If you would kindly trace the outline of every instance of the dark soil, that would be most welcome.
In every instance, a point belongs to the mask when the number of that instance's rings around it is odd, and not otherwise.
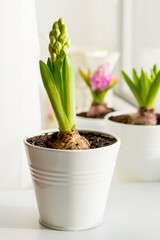
[[[160,114],[157,114],[157,125],[160,125]]]
[[[111,116],[109,119],[115,122],[118,122],[126,124],[130,124],[131,122],[131,116],[129,115],[121,115],[117,116]]]
[[[117,122],[127,124],[131,124],[131,115],[121,115],[117,116],[111,116],[109,119],[115,122]],[[157,125],[160,125],[160,114],[156,114],[157,116]]]
[[[96,133],[88,132],[80,132],[80,135],[86,138],[90,144],[90,147],[91,149],[103,147],[113,144],[117,141],[116,139],[110,136],[108,136]],[[53,149],[52,145],[49,144],[48,137],[53,139],[53,141],[56,141],[58,132],[54,133],[46,133],[42,135],[33,137],[28,139],[27,138],[27,142],[35,146],[37,146],[47,148],[51,148]]]
[[[107,112],[103,113],[100,113],[97,117],[97,115],[91,117],[86,114],[89,112],[82,112],[77,114],[77,116],[88,118],[99,119],[104,119],[104,118],[106,115],[107,114],[111,112],[112,112],[116,111],[112,108],[107,108],[110,110],[106,113]]]

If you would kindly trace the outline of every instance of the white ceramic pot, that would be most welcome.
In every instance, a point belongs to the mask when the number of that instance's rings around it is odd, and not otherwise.
[[[26,151],[28,156],[28,160],[34,186],[40,217],[40,223],[45,226],[50,228],[62,230],[82,230],[92,228],[102,223],[105,206],[113,173],[120,144],[119,138],[114,136],[117,140],[117,142],[109,146],[101,148],[88,150],[59,150],[43,148],[31,145],[27,142],[27,138],[35,135],[32,135],[25,138],[24,142],[26,147]],[[44,131],[37,134],[36,135],[41,135]]]
[[[118,181],[123,182],[151,181],[155,181],[160,180],[160,125],[153,126],[149,126],[125,124],[112,121],[109,119],[111,116],[115,116],[125,114],[133,114],[133,112],[116,112],[108,114],[105,118],[106,126],[107,131],[117,134],[121,140],[121,148],[118,156],[115,173],[118,177]]]

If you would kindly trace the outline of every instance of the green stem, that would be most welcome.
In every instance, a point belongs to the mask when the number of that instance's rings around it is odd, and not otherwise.
[[[102,103],[104,100],[106,93],[102,93],[104,94],[101,93],[97,94],[98,93],[94,92],[91,91],[93,102],[98,103]]]
[[[71,131],[71,128],[67,117],[63,108],[63,107],[60,96],[57,90],[56,85],[54,81],[54,78],[47,65],[42,61],[40,61],[40,69],[43,82],[45,88],[56,116],[59,126],[59,127],[62,132],[67,132]]]
[[[70,56],[68,55],[66,55],[64,59],[63,66],[63,84],[64,90],[63,94],[64,96],[64,109],[69,121],[71,129],[72,129],[75,127],[76,121],[76,112],[75,95],[75,79],[74,74],[72,61]]]

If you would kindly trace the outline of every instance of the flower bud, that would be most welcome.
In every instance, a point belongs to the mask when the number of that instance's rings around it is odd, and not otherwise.
[[[53,30],[53,37],[54,35],[57,40],[60,35],[60,31],[59,28],[57,28]]]
[[[67,41],[68,37],[67,34],[62,34],[59,38],[60,43],[63,44]]]
[[[56,59],[56,53],[54,51],[51,56],[52,59],[55,63]]]
[[[52,28],[53,30],[59,28],[59,25],[57,21],[53,24]]]
[[[63,60],[65,56],[68,52],[69,46],[70,46],[69,41],[68,32],[67,28],[63,22],[63,20],[61,17],[59,20],[54,23],[52,29],[49,34],[50,39],[49,50],[51,57],[51,59],[54,63],[54,61],[58,61],[58,65],[62,64]]]
[[[64,23],[62,18],[59,18],[58,23],[60,25],[62,25]]]
[[[53,46],[55,44],[56,40],[56,38],[52,35],[50,38],[50,44]]]
[[[63,35],[65,33],[68,32],[67,26],[64,24],[63,23],[60,27],[60,30]]]
[[[57,55],[59,54],[61,49],[62,49],[62,47],[61,43],[57,41],[54,45],[54,48]]]
[[[53,53],[53,49],[49,43],[48,51],[49,49],[50,54],[52,54]]]
[[[51,30],[49,34],[49,39],[53,34],[53,30]]]

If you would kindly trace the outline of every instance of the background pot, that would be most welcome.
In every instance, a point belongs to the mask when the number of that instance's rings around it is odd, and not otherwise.
[[[104,131],[106,127],[105,124],[105,120],[103,119],[89,118],[78,116],[76,116],[76,124],[77,128],[82,129],[93,129],[98,130],[102,131],[100,130]]]
[[[58,150],[43,148],[31,145],[25,140],[29,137],[26,137],[24,141],[26,147],[27,155],[36,195],[39,211],[41,224],[51,228],[63,230],[81,230],[91,228],[99,225],[102,221],[106,202],[111,181],[115,165],[120,143],[120,139],[116,137],[117,142],[109,146],[101,148],[88,150]],[[39,135],[45,132],[41,132],[35,135]]]
[[[105,118],[107,131],[113,132],[119,136],[121,140],[121,147],[117,161],[116,169],[115,173],[119,180],[117,181],[124,182],[147,181],[155,181],[160,180],[160,125],[152,126],[135,125],[119,123],[112,121],[109,119],[111,116],[115,116],[125,114],[133,114],[133,112],[115,112],[108,114]]]
[[[118,61],[120,55],[119,52],[109,49],[108,47],[94,46],[88,45],[90,46],[84,45],[75,45],[77,46],[72,46],[70,50],[70,55],[71,55],[74,67],[75,76],[76,82],[76,105],[78,110],[81,109],[89,108],[92,102],[92,97],[89,88],[88,88],[80,75],[79,70],[80,69],[84,72],[88,73],[89,68],[91,72],[93,72],[102,64],[106,62],[110,62],[110,71],[112,71],[113,72]],[[112,97],[113,93],[112,89],[107,92],[105,99],[105,102],[107,102],[108,106],[112,105]]]

